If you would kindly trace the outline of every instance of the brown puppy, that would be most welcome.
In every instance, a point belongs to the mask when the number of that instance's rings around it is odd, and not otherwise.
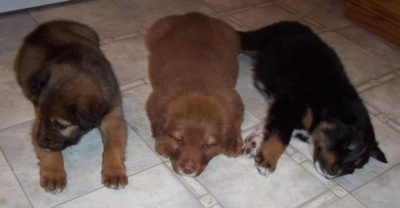
[[[153,136],[156,140],[156,151],[161,155],[168,156],[171,160],[174,171],[179,174],[191,176],[197,176],[203,171],[207,164],[215,155],[222,154],[235,157],[240,154],[242,143],[240,127],[243,117],[244,108],[241,100],[234,88],[238,75],[238,66],[237,57],[240,47],[239,38],[236,32],[227,24],[219,20],[197,13],[191,13],[184,15],[166,17],[156,22],[148,31],[146,41],[149,52],[149,75],[153,90],[146,104],[146,110],[150,121]]]
[[[62,191],[66,185],[66,175],[63,162],[62,150],[69,146],[76,144],[83,135],[95,127],[100,127],[104,144],[102,175],[102,183],[109,188],[122,188],[128,183],[124,165],[126,138],[126,125],[122,114],[120,93],[117,81],[110,64],[99,48],[99,39],[97,33],[86,25],[74,22],[60,20],[42,24],[26,37],[16,59],[14,68],[17,80],[27,98],[33,103],[36,114],[36,121],[33,127],[33,142],[37,156],[40,161],[40,184],[46,191],[54,193]]]

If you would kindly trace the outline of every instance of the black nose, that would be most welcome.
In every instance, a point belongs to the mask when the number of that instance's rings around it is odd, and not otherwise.
[[[337,175],[339,173],[340,169],[340,167],[336,164],[332,165],[328,170],[328,174],[334,176],[332,175]]]

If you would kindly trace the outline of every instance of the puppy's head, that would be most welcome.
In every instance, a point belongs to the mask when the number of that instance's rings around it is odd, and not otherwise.
[[[71,77],[52,73],[47,81],[38,92],[39,96],[38,102],[35,106],[36,115],[39,121],[35,137],[40,147],[53,151],[60,151],[71,145],[77,144],[80,138],[91,129],[99,125],[102,117],[106,111],[106,104],[98,90],[94,87],[90,80],[83,75],[75,75]]]
[[[384,153],[380,149],[376,141],[372,125],[365,107],[359,102],[345,102],[345,104],[326,108],[322,114],[321,122],[318,123],[312,133],[314,162],[317,172],[328,178],[333,178],[353,173],[355,169],[363,167],[368,161],[371,156],[382,162],[387,163]]]
[[[202,173],[209,161],[215,156],[219,154],[224,154],[228,156],[236,156],[240,153],[242,138],[241,140],[240,130],[235,127],[228,111],[216,98],[207,96],[189,94],[187,95],[182,95],[178,98],[173,100],[167,105],[166,112],[162,119],[159,134],[154,136],[156,140],[156,151],[161,155],[169,157],[172,163],[172,167],[176,173],[189,176],[197,176]]]

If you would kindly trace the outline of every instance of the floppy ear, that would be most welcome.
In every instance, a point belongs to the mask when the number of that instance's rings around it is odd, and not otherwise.
[[[381,150],[377,145],[377,143],[375,143],[375,144],[370,150],[370,156],[376,159],[381,162],[386,163],[388,162],[384,154]]]
[[[80,96],[77,101],[74,107],[74,113],[77,119],[78,123],[78,125],[82,128],[86,130],[89,130],[96,127],[100,124],[102,116],[106,113],[107,108],[106,101],[99,95],[87,95],[83,96]]]
[[[228,128],[227,129],[224,134],[223,139],[226,151],[226,153],[225,155],[229,157],[234,157],[238,156],[241,152],[242,144],[242,139],[239,131],[233,125]]]
[[[166,125],[166,120],[165,116],[161,115],[158,118],[153,121],[151,121],[151,125],[152,137],[155,138],[156,138],[162,135],[165,129]]]
[[[148,30],[146,34],[146,45],[147,47],[150,51],[156,47],[157,47],[159,40],[165,36],[173,27],[178,17],[177,15],[172,15],[163,18],[154,23]]]
[[[37,70],[37,72],[31,75],[29,79],[29,88],[32,94],[36,95],[40,94],[41,90],[45,87],[47,83],[51,73],[49,69],[45,68],[43,69],[41,69]]]

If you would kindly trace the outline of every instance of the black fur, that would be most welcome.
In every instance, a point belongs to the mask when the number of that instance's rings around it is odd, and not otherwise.
[[[260,92],[272,101],[265,124],[265,131],[271,134],[278,134],[281,141],[285,147],[289,144],[292,132],[297,128],[306,129],[312,137],[313,143],[316,147],[314,153],[314,161],[320,163],[321,169],[324,174],[334,177],[353,172],[355,168],[361,168],[368,160],[371,155],[380,161],[386,163],[386,159],[382,151],[378,148],[374,133],[368,113],[358,94],[348,78],[341,62],[334,50],[325,43],[308,27],[296,22],[283,21],[254,31],[240,32],[242,47],[242,51],[256,52],[256,62],[254,72],[255,85]],[[302,121],[308,109],[311,110],[313,118],[311,125],[305,127]],[[327,145],[320,144],[319,139],[313,134],[321,130],[328,139]],[[324,161],[327,152],[334,154],[336,159],[334,163],[328,164]],[[331,128],[321,128],[321,123],[328,123]],[[327,151],[322,152],[321,148]],[[264,137],[264,141],[269,139]]]

